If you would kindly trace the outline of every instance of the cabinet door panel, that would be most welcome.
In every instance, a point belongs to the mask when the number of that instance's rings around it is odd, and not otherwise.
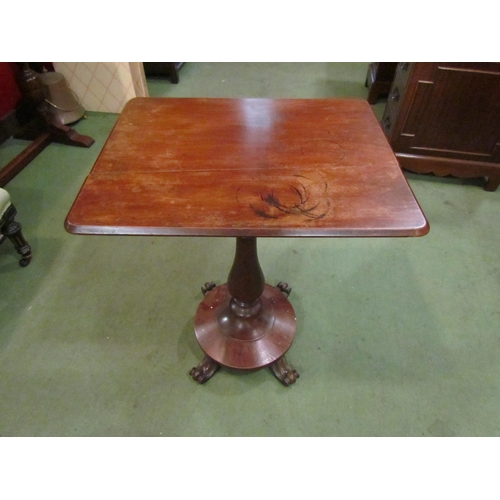
[[[432,80],[425,85],[428,93],[425,106],[414,108],[419,116],[414,119],[412,110],[407,120],[407,124],[417,124],[412,127],[413,138],[411,148],[417,152],[438,155],[468,157],[472,160],[483,161],[496,161],[499,151],[497,145],[500,141],[500,71],[487,70],[461,67],[450,65],[438,65],[434,72]]]

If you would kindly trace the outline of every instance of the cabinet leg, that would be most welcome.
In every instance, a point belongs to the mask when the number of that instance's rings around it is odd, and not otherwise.
[[[484,189],[491,192],[496,191],[500,184],[500,175],[496,176],[492,176],[488,177],[488,181],[485,185]]]

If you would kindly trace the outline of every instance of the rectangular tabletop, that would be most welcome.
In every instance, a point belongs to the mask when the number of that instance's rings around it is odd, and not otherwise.
[[[427,222],[367,101],[348,99],[278,99],[136,98],[127,103],[67,217],[65,226],[70,233],[85,234],[228,236],[305,236],[309,237],[354,236],[419,236],[428,233]]]

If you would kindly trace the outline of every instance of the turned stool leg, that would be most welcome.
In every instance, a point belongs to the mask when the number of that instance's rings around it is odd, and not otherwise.
[[[25,267],[30,263],[32,256],[31,247],[25,239],[22,233],[22,227],[20,223],[14,220],[17,213],[15,206],[11,204],[3,215],[4,223],[1,229],[2,234],[10,239],[16,250],[22,257],[19,263],[21,267]]]

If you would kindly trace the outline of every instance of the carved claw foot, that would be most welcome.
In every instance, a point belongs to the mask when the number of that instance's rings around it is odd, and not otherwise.
[[[203,295],[205,295],[210,291],[216,287],[216,284],[213,282],[206,282],[201,288]]]
[[[271,371],[280,381],[283,385],[288,386],[296,382],[296,381],[300,376],[298,372],[289,364],[284,356],[283,356],[269,366]]]
[[[199,363],[197,367],[193,367],[190,372],[190,374],[194,380],[201,384],[203,384],[209,380],[221,367],[221,366],[209,357],[205,356],[203,360]]]
[[[290,294],[292,290],[292,289],[287,283],[283,282],[279,282],[277,285],[277,288],[284,294],[288,297]]]

